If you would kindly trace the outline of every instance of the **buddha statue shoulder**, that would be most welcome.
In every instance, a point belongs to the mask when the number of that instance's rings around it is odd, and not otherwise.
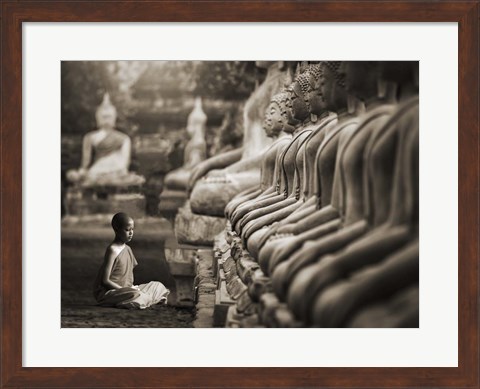
[[[168,173],[165,178],[165,185],[167,189],[171,189],[186,190],[192,169],[206,159],[206,145],[205,136],[207,117],[202,108],[202,101],[200,97],[196,97],[193,110],[189,115],[187,121],[187,133],[190,139],[185,146],[184,153],[184,162],[183,166]]]
[[[67,179],[72,182],[81,186],[111,185],[116,186],[141,185],[145,182],[144,177],[128,172],[131,154],[131,141],[129,136],[115,129],[116,118],[117,114],[116,109],[112,104],[110,100],[110,96],[106,93],[101,104],[96,111],[96,115],[97,129],[86,134],[83,139],[82,156],[81,167],[77,170],[71,170],[67,172]]]

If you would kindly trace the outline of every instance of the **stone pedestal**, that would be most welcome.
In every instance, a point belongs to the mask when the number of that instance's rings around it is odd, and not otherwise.
[[[195,248],[179,247],[181,248],[165,248],[166,259],[170,273],[175,280],[176,292],[176,301],[171,302],[172,305],[182,307],[193,307],[195,304],[195,291],[194,282],[196,274],[196,267],[197,257]]]
[[[199,215],[192,213],[189,202],[188,202],[181,208],[180,208],[175,219],[175,233],[180,244],[185,244],[203,246],[212,246],[216,235],[223,231],[226,225],[226,218],[201,215]]]
[[[205,179],[198,180],[194,187],[190,197],[191,205],[191,209],[197,214],[218,216],[223,218],[226,205],[239,193],[260,183],[260,169],[251,171],[231,174],[226,174],[225,177],[212,177]]]
[[[159,203],[158,208],[161,215],[169,219],[174,219],[177,213],[178,209],[184,205],[188,198],[186,191],[182,190],[164,189],[161,193],[159,197]]]
[[[139,187],[92,186],[88,187],[73,187],[67,189],[65,203],[66,211],[67,215],[77,215],[82,216],[96,214],[105,214],[112,215],[119,212],[124,212],[135,218],[139,218],[145,216],[146,204],[146,200]]]

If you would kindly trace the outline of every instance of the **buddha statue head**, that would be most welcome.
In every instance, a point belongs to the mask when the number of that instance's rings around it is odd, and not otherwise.
[[[310,89],[309,87],[308,97],[310,109],[310,112],[315,115],[319,116],[326,111],[326,102],[325,97],[322,92],[323,85],[324,81],[324,63],[322,62],[317,64],[312,65],[309,72],[310,78],[309,76]]]
[[[100,105],[97,109],[96,113],[96,117],[97,127],[100,129],[104,129],[109,130],[114,129],[116,121],[117,114],[116,109],[111,103],[109,94],[105,93],[102,103]]]
[[[292,114],[294,118],[302,122],[306,120],[310,116],[309,98],[308,94],[310,86],[309,80],[310,76],[309,70],[307,70],[299,75],[297,79],[293,82],[292,87],[292,92],[291,96],[292,104]]]
[[[331,111],[336,112],[347,107],[347,94],[345,80],[345,74],[340,71],[341,61],[326,61],[323,69],[324,81],[321,88],[323,96],[325,96],[326,108]]]
[[[288,93],[284,91],[275,95],[271,100],[269,106],[266,111],[264,123],[264,129],[268,137],[274,137],[278,136],[281,131],[284,130],[284,127],[287,121],[286,106],[286,101],[288,98]]]
[[[340,73],[345,73],[345,79],[346,89],[349,94],[363,101],[367,100],[378,95],[378,84],[380,72],[379,61],[348,61],[343,63],[340,68]]]

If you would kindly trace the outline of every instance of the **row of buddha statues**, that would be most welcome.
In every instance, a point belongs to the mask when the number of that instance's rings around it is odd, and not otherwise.
[[[295,327],[419,327],[419,246],[418,235],[419,179],[419,111],[417,62],[333,61],[300,62],[294,75],[281,62],[259,64],[268,68],[266,80],[260,85],[246,104],[244,116],[245,138],[243,149],[208,159],[192,169],[186,187],[189,192],[188,211],[191,218],[204,217],[223,220],[222,231],[216,237],[216,253],[222,256],[227,277],[243,284],[233,295],[232,316],[239,326]]]

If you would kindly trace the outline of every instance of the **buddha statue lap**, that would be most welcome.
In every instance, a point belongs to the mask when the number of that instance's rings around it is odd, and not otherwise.
[[[116,118],[117,114],[116,109],[112,104],[107,92],[96,112],[96,118],[98,129],[87,133],[83,139],[81,167],[77,169],[69,170],[65,176],[74,185],[68,189],[66,201],[67,214],[77,214],[82,215],[94,213],[108,213],[115,212],[114,208],[121,208],[128,211],[134,216],[143,216],[145,212],[145,199],[140,190],[145,181],[144,177],[128,171],[131,154],[131,141],[129,136],[115,129]]]
[[[356,328],[419,328],[419,285],[417,283],[398,292],[394,296],[384,300],[370,304],[356,312],[352,318],[346,323],[345,327]]]
[[[282,89],[286,74],[283,63],[276,62],[272,63],[256,63],[261,67],[268,67],[266,79],[253,93],[246,103],[244,111],[244,139],[241,159],[220,171],[216,170],[201,179],[198,175],[194,176],[197,181],[189,183],[193,188],[190,198],[191,208],[194,213],[215,216],[224,216],[225,206],[234,196],[245,190],[259,185],[261,176],[260,169],[264,153],[271,143],[262,128],[263,124],[265,111],[272,97]]]

